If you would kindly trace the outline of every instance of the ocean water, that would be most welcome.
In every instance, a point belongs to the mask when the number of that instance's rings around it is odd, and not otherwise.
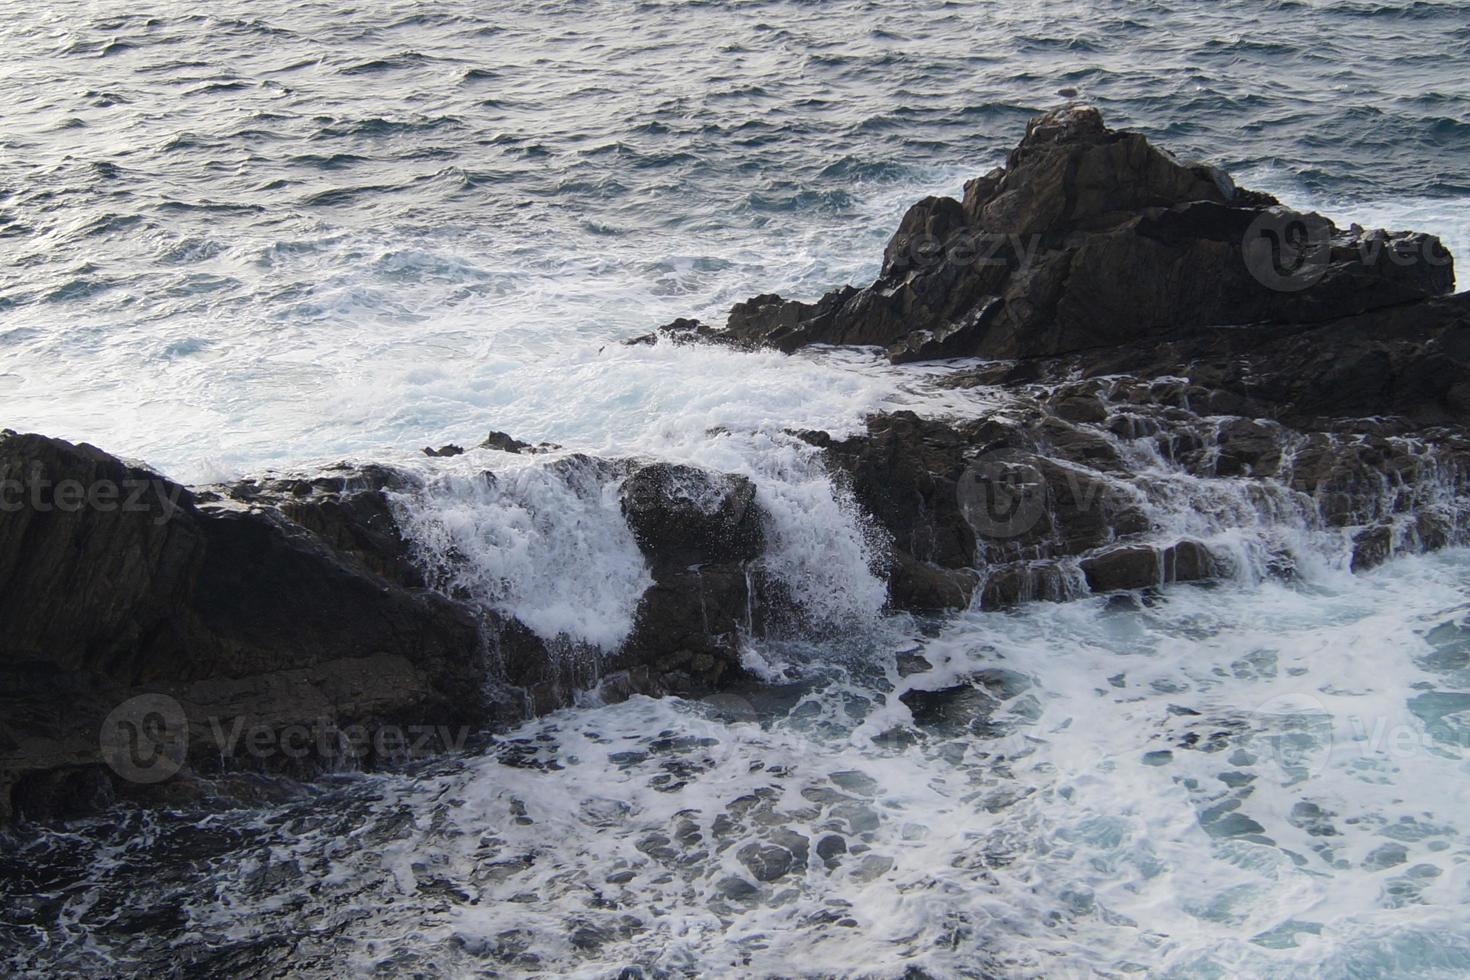
[[[1342,220],[1430,231],[1470,257],[1470,5],[1444,2],[1226,2],[267,3],[23,5],[0,26],[0,425],[91,442],[194,482],[355,458],[415,467],[425,486],[394,501],[424,560],[468,554],[455,582],[546,635],[615,647],[647,578],[607,482],[553,465],[571,453],[674,459],[750,475],[771,518],[769,569],[792,588],[824,642],[751,643],[746,660],[772,687],[751,697],[581,704],[411,773],[338,776],[276,804],[205,812],[117,812],[63,831],[0,845],[0,960],[14,972],[539,975],[1064,976],[1461,976],[1469,973],[1470,552],[1404,558],[1352,577],[1342,534],[1323,531],[1285,493],[1262,502],[1231,481],[1196,481],[1136,454],[1156,483],[1152,515],[1236,558],[1228,581],[927,622],[879,617],[871,528],[788,427],[850,432],[874,409],[968,416],[1007,408],[1007,394],[943,389],[937,366],[890,367],[865,350],[782,354],[618,344],[678,315],[717,319],[731,303],[767,290],[804,298],[870,278],[903,209],[997,164],[1036,111],[1076,95],[1177,153],[1223,165],[1239,182]],[[566,450],[528,459],[487,451],[428,461],[420,446],[477,442],[491,428]],[[1264,574],[1269,552],[1295,556],[1293,581]],[[899,655],[934,669],[900,676]]]

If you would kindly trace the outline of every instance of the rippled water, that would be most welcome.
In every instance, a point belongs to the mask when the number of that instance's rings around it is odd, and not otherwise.
[[[84,439],[147,459],[184,478],[472,434],[492,424],[535,439],[590,443],[665,405],[648,389],[650,368],[599,347],[679,315],[715,313],[757,291],[807,295],[870,275],[901,210],[921,193],[947,191],[998,161],[1035,110],[1061,101],[1064,87],[1098,104],[1113,124],[1138,127],[1182,155],[1200,155],[1293,202],[1430,230],[1470,246],[1464,203],[1470,192],[1470,98],[1462,79],[1470,26],[1464,3],[1044,2],[1028,3],[613,3],[187,4],[145,14],[124,3],[25,4],[0,23],[0,236],[0,386],[9,424]],[[719,373],[692,356],[676,384],[686,398]]]
[[[421,445],[475,441],[490,427],[577,451],[669,457],[751,475],[773,520],[774,561],[817,620],[863,627],[851,644],[752,646],[748,663],[774,686],[702,703],[642,700],[570,709],[416,773],[341,777],[256,808],[144,813],[129,810],[0,849],[0,961],[15,971],[581,975],[860,975],[1457,976],[1470,960],[1467,798],[1469,555],[1454,551],[1348,576],[1341,541],[1247,507],[1226,480],[1156,502],[1163,516],[1241,554],[1236,581],[927,623],[876,620],[862,528],[841,494],[781,428],[851,429],[875,408],[970,414],[1003,405],[1006,396],[935,388],[933,367],[892,368],[865,351],[776,354],[614,343],[679,315],[716,316],[732,302],[769,289],[804,296],[869,277],[905,205],[996,164],[1032,114],[1071,90],[1178,153],[1223,164],[1243,183],[1346,219],[1433,231],[1470,257],[1470,6],[1454,3],[1035,3],[180,4],[149,14],[120,3],[26,5],[0,22],[0,424],[90,441],[195,481],[343,456],[413,463],[432,481],[423,497],[397,502],[421,546],[472,553],[496,603],[544,631],[612,645],[643,580],[615,507],[520,460],[412,460]],[[1251,548],[1267,538],[1310,557],[1293,583],[1260,579]],[[500,494],[473,492],[463,478],[479,464],[501,469]]]

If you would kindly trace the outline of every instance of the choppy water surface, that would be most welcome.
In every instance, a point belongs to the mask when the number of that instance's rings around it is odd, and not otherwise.
[[[828,668],[747,698],[726,694],[701,703],[645,699],[565,711],[511,733],[486,751],[407,775],[345,778],[280,806],[208,814],[123,813],[5,851],[4,880],[33,888],[30,898],[7,897],[2,935],[23,968],[55,963],[98,971],[285,970],[306,976],[379,973],[615,976],[724,975],[927,976],[1461,976],[1470,957],[1468,783],[1470,553],[1404,559],[1367,576],[1329,575],[1310,585],[1173,589],[1145,603],[1104,598],[1032,606],[1012,615],[969,615],[918,638],[889,637],[911,667],[921,655],[935,670],[903,676],[891,667]]]
[[[770,515],[774,568],[842,644],[752,646],[748,661],[773,688],[703,703],[641,700],[569,709],[415,773],[342,777],[260,808],[141,813],[129,810],[0,849],[0,961],[15,971],[615,975],[855,975],[1460,976],[1468,969],[1470,555],[1454,551],[1348,576],[1342,540],[1274,511],[1252,512],[1230,480],[1199,487],[1162,472],[1155,517],[1238,556],[1234,581],[925,623],[879,620],[862,521],[786,427],[849,430],[880,407],[949,415],[1004,408],[1004,395],[936,389],[931,368],[892,369],[864,351],[782,354],[617,345],[619,339],[771,289],[802,297],[869,277],[904,206],[996,164],[1032,114],[1070,90],[1179,153],[1222,163],[1242,182],[1347,219],[1432,231],[1469,257],[1470,8],[1458,3],[1178,2],[333,4],[24,5],[0,22],[0,425],[87,440],[195,481],[349,456],[409,463],[420,445],[473,441],[490,427],[580,451],[678,458],[752,476]],[[490,602],[545,632],[615,645],[644,579],[615,505],[522,459],[416,460],[432,482],[397,507],[421,546],[474,555]],[[1263,541],[1301,560],[1292,583],[1262,577]],[[495,495],[467,478],[481,464],[502,469]]]
[[[1461,3],[1051,2],[1028,3],[338,3],[170,4],[146,13],[127,3],[21,4],[0,23],[0,248],[0,389],[8,424],[73,437],[146,458],[183,478],[471,434],[491,424],[537,439],[592,444],[640,413],[666,410],[655,389],[677,388],[676,403],[727,371],[691,352],[672,375],[601,346],[682,314],[715,313],[760,290],[806,295],[870,276],[903,207],[925,192],[953,192],[1015,144],[1029,115],[1075,89],[1117,124],[1140,128],[1180,154],[1205,157],[1295,202],[1436,232],[1470,246],[1463,204],[1470,191],[1470,95],[1463,83],[1470,19]]]

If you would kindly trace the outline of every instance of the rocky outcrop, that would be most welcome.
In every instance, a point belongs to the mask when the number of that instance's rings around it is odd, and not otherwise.
[[[1470,414],[1470,293],[1462,293],[1312,324],[1268,325],[1201,330],[1145,343],[1127,344],[1059,358],[1013,364],[991,379],[1007,384],[1074,373],[1094,377],[1123,374],[1149,378],[1188,376],[1174,396],[1200,412],[1269,418],[1303,428],[1330,425],[1334,419],[1394,416],[1413,427],[1466,424]]]
[[[633,632],[617,651],[582,648],[563,638],[543,639],[513,619],[479,610],[488,638],[492,682],[502,685],[500,701],[492,705],[496,718],[514,720],[522,711],[539,714],[570,704],[579,691],[599,686],[604,697],[619,698],[632,694],[708,694],[739,673],[739,636],[763,628],[763,617],[751,615],[762,593],[761,576],[754,566],[764,549],[764,527],[753,484],[746,478],[685,465],[627,460],[603,460],[574,454],[548,463],[552,467],[584,466],[596,472],[600,481],[619,486],[622,510],[655,581],[639,601]],[[386,467],[341,465],[313,479],[246,481],[216,490],[234,500],[273,507],[386,576],[409,587],[430,586],[383,493],[405,494],[416,490],[417,477]],[[450,593],[473,605],[473,596]]]
[[[480,444],[479,448],[486,449],[491,449],[514,454],[534,454],[554,451],[562,447],[550,443],[544,442],[533,445],[515,438],[504,432],[492,430]]]
[[[633,637],[611,655],[559,649],[510,617],[430,588],[395,517],[387,494],[410,492],[419,477],[390,467],[338,465],[309,478],[266,478],[191,490],[86,445],[6,432],[0,439],[0,624],[0,816],[48,817],[88,811],[119,795],[166,800],[219,782],[202,778],[242,770],[308,775],[324,769],[400,762],[405,754],[458,746],[466,736],[569,703],[579,690],[602,683],[605,696],[707,692],[738,672],[737,634],[750,626],[751,564],[763,548],[762,520],[750,481],[684,466],[622,463],[624,508],[656,581],[640,603]],[[149,723],[157,729],[139,744],[153,755],[147,768],[112,758],[108,738]],[[365,743],[344,746],[341,737],[356,729]],[[408,744],[374,742],[385,731]]]
[[[618,656],[636,663],[651,663],[662,675],[665,688],[687,694],[707,694],[717,690],[723,678],[738,673],[740,634],[760,631],[752,613],[761,591],[754,565],[764,549],[764,524],[755,499],[755,488],[749,479],[677,464],[655,463],[641,467],[622,484],[622,510],[643,552],[648,557],[655,584],[644,595],[637,610],[633,633]]]
[[[735,306],[721,329],[685,320],[663,329],[679,339],[716,339],[745,346],[771,346],[786,352],[813,343],[882,346],[895,362],[962,356],[997,358],[1052,356],[1220,325],[1320,323],[1448,293],[1454,284],[1451,258],[1433,235],[1340,229],[1321,215],[1293,212],[1266,195],[1240,190],[1218,169],[1180,163],[1136,133],[1109,130],[1092,107],[1069,107],[1035,118],[1004,166],[966,184],[963,200],[929,197],[911,207],[886,248],[880,278],[866,289],[840,288],[811,304],[766,294]]]
[[[1240,189],[1214,167],[1179,162],[1138,134],[1109,130],[1091,107],[1069,106],[1035,118],[1004,166],[966,183],[962,199],[927,197],[908,210],[885,250],[879,279],[867,288],[842,287],[809,304],[766,293],[734,306],[722,327],[682,319],[660,331],[667,338],[789,350],[816,343],[881,346],[894,362],[977,355],[990,363],[955,372],[942,383],[1008,391],[1015,408],[980,421],[934,421],[903,412],[871,418],[865,433],[843,440],[806,432],[890,539],[886,558],[892,607],[925,612],[962,607],[977,597],[986,606],[1204,579],[1231,571],[1234,558],[1189,535],[1190,508],[1223,508],[1219,521],[1279,520],[1348,534],[1353,569],[1366,569],[1397,551],[1438,547],[1462,537],[1470,367],[1470,295],[1450,296],[1454,266],[1433,235],[1340,228],[1321,215],[1294,212],[1269,196]]]
[[[1237,403],[1235,393],[1179,380],[1116,375],[1079,381],[1064,362],[1056,379],[1017,387],[1013,409],[979,420],[926,419],[904,412],[871,417],[863,433],[843,440],[806,432],[888,536],[889,598],[893,608],[924,613],[964,607],[977,599],[984,608],[1214,578],[1235,572],[1241,556],[1195,538],[1202,528],[1281,526],[1349,535],[1353,570],[1369,569],[1396,552],[1417,552],[1465,541],[1470,508],[1470,440],[1461,426],[1418,426],[1403,418],[1342,419],[1299,429],[1268,418],[1215,415],[1208,406]],[[1293,559],[1284,552],[1270,561],[1279,574],[1292,575]]]
[[[667,463],[654,463],[641,467],[624,482],[621,490],[622,510],[641,548],[653,563],[654,573],[686,571],[709,564],[749,561],[760,556],[765,534],[755,502],[755,486],[748,478],[715,473],[692,466]]]
[[[221,756],[214,732],[239,723],[274,733],[289,725],[458,726],[485,716],[483,639],[471,612],[442,596],[386,578],[359,557],[370,541],[359,537],[357,550],[341,550],[278,511],[202,502],[185,488],[92,448],[37,436],[7,433],[0,437],[0,475],[8,495],[0,517],[0,605],[5,739],[0,746],[0,807],[42,814],[97,794],[107,795],[114,783],[101,765],[107,716],[144,694],[182,714],[176,762],[208,769]],[[312,745],[303,756],[266,750],[243,757],[281,768],[306,768],[320,752]],[[135,701],[142,715],[120,721],[140,725],[159,712]],[[388,534],[370,519],[346,524]]]

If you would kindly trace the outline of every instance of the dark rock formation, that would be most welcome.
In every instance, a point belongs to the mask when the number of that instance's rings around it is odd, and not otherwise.
[[[1211,578],[1234,571],[1233,559],[1157,520],[1161,512],[1186,521],[1191,507],[1215,508],[1223,521],[1263,521],[1352,532],[1352,569],[1369,569],[1397,551],[1421,551],[1465,540],[1470,507],[1470,441],[1461,425],[1420,426],[1401,416],[1327,420],[1310,416],[1300,429],[1269,418],[1268,408],[1297,420],[1295,412],[1258,401],[1261,418],[1213,415],[1214,406],[1239,406],[1245,394],[1178,380],[1122,375],[1077,380],[1074,359],[1030,367],[1055,374],[1056,381],[1015,387],[1016,409],[981,421],[924,419],[907,412],[873,416],[864,433],[841,441],[808,432],[801,437],[819,447],[866,512],[889,534],[889,599],[895,609],[928,612],[963,607],[976,596],[984,608]],[[1437,418],[1442,410],[1431,387],[1424,387],[1421,413]],[[1212,360],[1195,361],[1195,377],[1209,376]]]
[[[626,480],[622,489],[622,509],[637,540],[656,570],[683,570],[710,563],[753,560],[761,554],[764,534],[758,510],[754,505],[755,487],[748,478],[718,474],[691,466],[655,462],[639,469]]]
[[[289,724],[464,726],[485,716],[483,645],[474,615],[442,596],[392,581],[276,511],[203,503],[176,484],[96,450],[35,435],[0,435],[0,479],[26,495],[0,509],[0,602],[5,740],[0,759],[0,809],[15,803],[41,816],[57,805],[51,771],[100,771],[102,720],[132,697],[152,693],[172,700],[187,719],[179,760],[203,767],[220,759],[210,723],[278,731]],[[283,768],[300,761],[271,752],[257,761]]]
[[[1094,377],[1121,374],[1158,378],[1187,374],[1190,381],[1173,396],[1180,406],[1203,412],[1266,418],[1301,427],[1319,426],[1341,417],[1398,416],[1415,426],[1464,425],[1470,415],[1470,292],[1314,323],[1191,330],[1144,343],[1126,344],[1014,367],[986,383],[1031,380],[1039,376],[1062,376],[1071,371]]]
[[[517,454],[533,449],[531,444],[520,441],[504,432],[496,431],[491,431],[480,445],[480,448],[487,448]]]
[[[1134,589],[1142,584],[1153,585],[1204,580],[1215,574],[1215,561],[1203,544],[1193,541],[1183,541],[1161,548],[1138,544],[1123,546],[1089,556],[1079,563],[1090,590],[1094,592]]]
[[[267,478],[192,491],[85,445],[7,432],[0,439],[0,736],[0,815],[44,818],[85,812],[122,795],[151,800],[176,799],[216,771],[265,770],[307,776],[324,768],[394,764],[406,753],[459,746],[468,733],[568,704],[578,689],[601,684],[610,698],[635,693],[707,693],[738,671],[737,634],[751,625],[749,564],[763,549],[762,521],[750,481],[687,467],[608,463],[608,479],[626,474],[624,506],[656,579],[639,607],[634,636],[613,654],[557,648],[509,617],[428,588],[385,494],[412,492],[418,478],[388,467],[339,465],[310,478]],[[146,721],[167,730],[169,755],[139,779],[109,756],[108,732]],[[338,737],[357,726],[369,739],[348,749]],[[372,735],[407,736],[412,745],[374,743]]]
[[[194,494],[201,504],[233,503],[260,508],[273,509],[315,534],[334,549],[354,556],[375,573],[408,588],[424,588],[427,584],[421,569],[413,562],[409,549],[383,491],[407,492],[414,485],[411,477],[389,466],[338,464],[311,478],[244,479],[227,486],[200,488]]]
[[[1470,295],[1450,296],[1450,259],[1432,236],[1339,229],[1320,216],[1293,213],[1206,167],[1180,164],[1136,134],[1108,131],[1094,110],[1073,107],[1037,118],[1004,167],[966,183],[962,200],[930,197],[912,207],[885,251],[879,281],[804,303],[764,294],[733,307],[723,328],[681,319],[659,331],[670,340],[792,350],[811,343],[882,345],[894,361],[977,355],[993,360],[950,373],[942,383],[1008,397],[1004,410],[956,421],[899,412],[871,417],[857,436],[803,432],[881,533],[891,609],[929,613],[1199,581],[1232,572],[1240,554],[1199,527],[1290,526],[1339,536],[1353,570],[1368,569],[1397,553],[1465,542],[1470,524]],[[90,447],[5,432],[0,452],[0,817],[85,812],[120,795],[179,798],[191,774],[250,767],[306,775],[344,760],[322,745],[300,754],[220,752],[220,724],[262,731],[269,746],[298,726],[432,726],[428,749],[454,745],[453,731],[475,731],[568,704],[578,690],[597,685],[608,699],[640,692],[704,695],[741,680],[740,639],[784,627],[789,600],[761,569],[767,523],[750,479],[675,464],[565,456],[546,465],[588,473],[600,490],[620,484],[621,508],[652,576],[621,650],[606,652],[543,636],[479,603],[440,569],[422,567],[399,524],[393,498],[421,491],[420,477],[383,466],[339,466],[307,478],[268,478],[191,491]],[[117,778],[132,762],[108,736],[163,726],[177,735],[163,761],[183,770],[180,783]],[[978,693],[969,686],[905,697],[921,727],[960,716]],[[804,838],[740,856],[752,876],[771,881],[806,862]],[[548,451],[494,431],[478,448],[519,454]],[[350,758],[352,766],[392,762],[401,755],[379,744]],[[1271,552],[1271,573],[1292,576],[1292,554]],[[427,455],[463,454],[452,444]]]
[[[843,287],[810,304],[765,294],[735,306],[723,328],[682,320],[663,330],[665,336],[789,351],[810,343],[880,345],[894,362],[971,355],[1002,360],[952,375],[946,384],[1004,387],[1016,398],[1017,410],[981,421],[939,421],[902,412],[870,418],[866,434],[840,441],[818,432],[797,434],[822,449],[863,507],[889,535],[889,597],[895,608],[930,612],[966,605],[978,590],[984,606],[1210,578],[1231,570],[1231,559],[1155,523],[1162,478],[1139,472],[1140,452],[1193,477],[1244,481],[1240,521],[1279,508],[1279,519],[1353,531],[1353,568],[1369,568],[1397,550],[1439,547],[1464,535],[1459,489],[1470,475],[1465,434],[1470,395],[1470,295],[1444,296],[1454,283],[1450,256],[1431,235],[1340,229],[1319,215],[1293,213],[1268,196],[1238,189],[1219,170],[1180,163],[1135,134],[1108,130],[1094,109],[1068,108],[1036,118],[1004,167],[966,183],[963,200],[929,197],[912,206],[885,250],[880,278],[866,290]]]
[[[1454,283],[1451,259],[1434,236],[1337,228],[1325,217],[1286,210],[1269,196],[1236,189],[1227,176],[1209,167],[1179,163],[1138,134],[1108,130],[1094,108],[1069,107],[1036,118],[1004,167],[967,183],[963,201],[932,197],[913,205],[885,250],[881,276],[867,289],[840,288],[810,304],[766,294],[734,306],[722,330],[683,320],[664,328],[668,335],[789,350],[813,343],[879,345],[897,362],[969,355],[996,358],[1051,356],[1209,326],[1319,323],[1447,293]]]
[[[637,470],[622,485],[622,510],[650,565],[656,583],[644,595],[637,612],[634,630],[619,656],[640,663],[650,662],[665,676],[665,684],[682,693],[707,693],[716,690],[724,674],[739,672],[739,633],[758,629],[751,612],[760,590],[751,565],[764,550],[764,526],[755,499],[755,487],[748,479],[676,464],[652,463]]]

